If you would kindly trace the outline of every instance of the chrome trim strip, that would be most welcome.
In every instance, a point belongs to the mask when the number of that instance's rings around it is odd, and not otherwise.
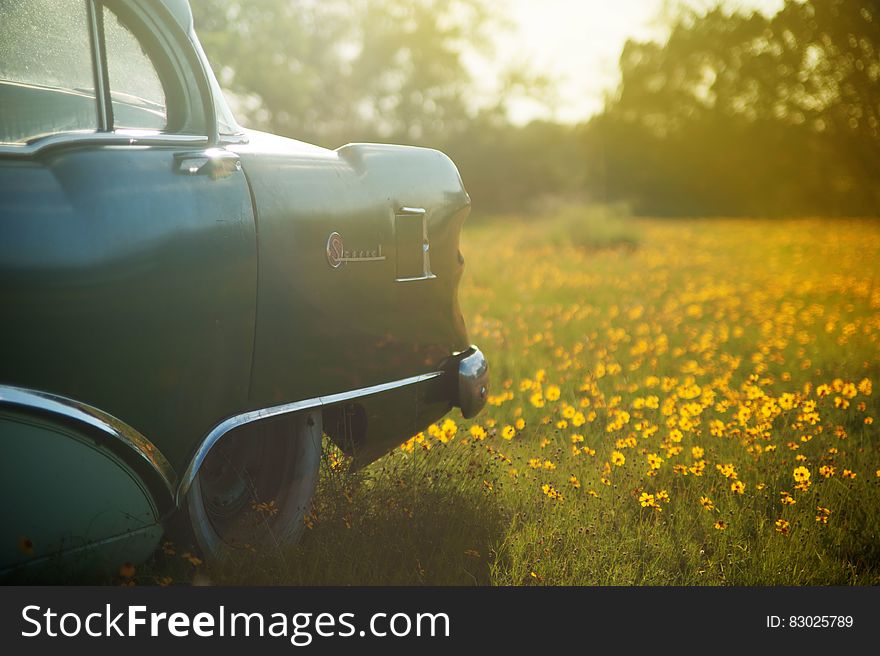
[[[422,276],[401,278],[396,278],[394,282],[399,282],[403,283],[408,282],[422,281],[429,280],[437,278],[436,274],[430,273],[432,274]]]
[[[402,206],[395,214],[402,215],[407,215],[420,216],[426,214],[426,208]]]
[[[33,409],[76,421],[97,429],[106,435],[120,442],[132,450],[152,467],[163,482],[170,499],[173,499],[177,478],[172,466],[158,448],[139,432],[118,419],[92,406],[59,395],[6,385],[0,385],[0,406],[14,406]]]
[[[250,140],[248,136],[244,133],[220,133],[220,146],[235,145],[239,145],[248,144]]]
[[[125,146],[132,146],[165,145],[177,147],[186,145],[195,146],[205,146],[208,142],[208,136],[153,133],[143,133],[119,131],[117,132],[72,132],[55,134],[37,139],[30,143],[17,145],[6,143],[0,143],[0,156],[5,155],[25,157],[35,155],[46,149],[67,146],[85,146],[89,145],[104,146],[114,145]]]
[[[427,212],[425,208],[403,206],[395,213],[395,229],[397,229],[397,219],[403,217],[416,217],[421,221],[422,237],[422,275],[412,276],[397,277],[395,282],[410,282],[422,280],[429,280],[438,277],[431,271],[430,262],[430,245],[428,236],[427,219]],[[401,247],[398,241],[398,249]]]
[[[442,370],[349,391],[320,397],[311,398],[248,412],[230,417],[215,426],[203,440],[182,477],[179,484],[176,496],[176,503],[180,506],[201,465],[211,448],[227,433],[246,424],[286,414],[327,406],[360,398],[427,381],[443,375]]]

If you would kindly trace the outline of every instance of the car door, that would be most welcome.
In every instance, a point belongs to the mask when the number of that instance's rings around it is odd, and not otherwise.
[[[256,236],[250,193],[236,156],[211,143],[213,112],[208,84],[183,28],[160,3],[5,0],[0,51],[0,274],[0,382],[48,391],[91,404],[121,419],[151,439],[180,472],[198,441],[216,422],[243,409],[247,400],[256,307]]]

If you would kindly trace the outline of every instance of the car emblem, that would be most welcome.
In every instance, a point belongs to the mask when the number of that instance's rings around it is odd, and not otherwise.
[[[332,232],[327,240],[326,251],[327,260],[331,267],[336,268],[340,267],[343,263],[344,247],[342,239],[338,232]]]
[[[346,250],[341,235],[337,232],[332,232],[329,236],[326,245],[326,254],[327,260],[331,267],[338,268],[346,262],[358,262],[383,261],[387,258],[382,252],[382,246],[380,243],[376,248],[368,249],[354,249]]]

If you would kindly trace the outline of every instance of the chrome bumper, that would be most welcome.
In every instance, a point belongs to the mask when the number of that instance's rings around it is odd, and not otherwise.
[[[475,346],[471,346],[464,357],[458,363],[458,400],[457,404],[461,409],[463,417],[467,419],[474,417],[482,410],[486,403],[488,392],[488,363],[482,352]]]

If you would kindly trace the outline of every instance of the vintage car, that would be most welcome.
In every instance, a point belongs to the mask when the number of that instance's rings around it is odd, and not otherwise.
[[[206,558],[219,558],[247,545],[291,543],[300,532],[318,477],[323,435],[329,436],[360,468],[383,455],[457,405],[466,418],[480,412],[487,394],[487,360],[469,341],[456,297],[464,263],[458,237],[471,204],[455,165],[435,149],[355,143],[331,150],[239,127],[229,110],[196,36],[186,0],[6,0],[0,28],[0,431],[3,506],[0,577],[8,579],[39,571],[61,580],[72,572],[115,572],[121,563],[142,561],[155,551],[169,522],[185,521]]]

